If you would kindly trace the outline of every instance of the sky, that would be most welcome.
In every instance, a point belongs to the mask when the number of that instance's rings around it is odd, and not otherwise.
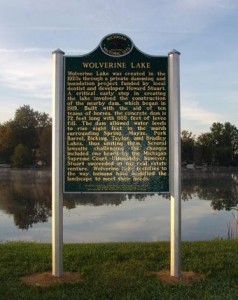
[[[180,60],[181,120],[181,129],[190,131],[197,136],[201,133],[209,132],[213,122],[229,122],[238,128],[238,0],[232,0],[66,0],[39,0],[1,0],[0,7],[0,124],[13,119],[15,111],[21,106],[28,105],[35,110],[48,113],[51,117],[52,103],[52,52],[59,48],[64,51],[66,55],[81,55],[89,53],[98,46],[103,37],[111,33],[119,33],[126,34],[140,50],[148,54],[162,56],[167,55],[171,50],[176,49],[181,53]]]

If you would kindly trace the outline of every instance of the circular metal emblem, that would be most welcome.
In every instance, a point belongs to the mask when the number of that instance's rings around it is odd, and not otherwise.
[[[117,57],[124,56],[131,52],[133,45],[132,41],[126,36],[121,34],[113,34],[106,36],[102,41],[100,45],[101,48],[104,53],[110,56]]]

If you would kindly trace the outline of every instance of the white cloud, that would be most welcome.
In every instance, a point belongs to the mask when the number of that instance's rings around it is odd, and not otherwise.
[[[14,55],[24,53],[33,53],[37,54],[46,52],[50,53],[51,49],[43,48],[22,48],[18,49],[14,48],[0,48],[0,53],[5,54],[3,53],[8,54],[12,54]]]
[[[7,97],[6,99],[5,97],[0,100],[1,109],[0,112],[0,123],[4,123],[5,121],[9,121],[9,120],[14,118],[14,113],[12,112],[15,112],[18,107],[19,109],[19,107],[17,103],[15,103],[15,99],[9,98]]]
[[[51,90],[52,84],[52,71],[51,52],[46,49],[30,48],[16,49],[18,50],[3,48],[0,51],[0,86],[1,90],[0,101],[1,108],[0,119],[1,123],[6,121],[14,117],[14,113],[18,107],[28,103],[34,110],[43,111],[47,113],[51,113],[51,102],[52,94]]]
[[[208,0],[210,1],[204,0],[177,0],[177,4],[181,7],[184,12],[189,13],[187,12],[194,13],[206,12],[210,14],[214,14],[218,12],[224,13],[224,8],[228,11],[235,10],[238,6],[238,4],[236,0]]]
[[[25,49],[22,53],[18,52],[11,51],[5,52],[1,50],[2,54],[0,57],[0,62],[1,66],[0,73],[0,84],[5,85],[13,89],[16,89],[20,91],[23,91],[34,98],[37,97],[45,98],[50,97],[51,93],[49,88],[51,80],[51,64],[50,59],[51,57],[49,52],[49,57],[46,57],[33,53],[33,55],[28,55],[26,52],[31,52],[30,48],[28,51]]]
[[[181,115],[182,119],[188,120],[190,121],[194,121],[210,125],[214,122],[220,122],[223,120],[223,116],[221,114],[210,111],[201,106],[198,100],[196,100],[196,96],[192,95],[193,94],[184,91],[181,97],[182,98],[181,105]]]
[[[43,29],[69,31],[77,30],[87,32],[92,29],[97,31],[121,29],[127,31],[134,30],[150,32],[193,32],[201,29],[214,22],[213,16],[222,15],[225,11],[220,7],[234,7],[235,1],[228,1],[227,5],[225,1],[209,0],[181,0],[177,1],[173,0],[164,1],[152,0],[145,1],[143,0],[132,1],[124,0],[114,0],[112,4],[111,0],[75,1],[59,2],[57,6],[52,2],[43,0],[39,2],[35,2],[33,7],[30,0],[20,1],[14,1],[11,2],[14,9],[10,10],[7,4],[2,4],[2,15],[3,25],[12,26],[12,17],[18,20],[18,27],[26,30],[33,29]]]

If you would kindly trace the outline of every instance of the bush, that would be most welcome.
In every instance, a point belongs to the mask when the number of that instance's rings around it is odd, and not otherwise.
[[[11,162],[14,167],[25,167],[31,164],[32,162],[32,156],[31,152],[28,147],[22,144],[19,144],[15,147],[14,152],[14,153],[11,158]]]

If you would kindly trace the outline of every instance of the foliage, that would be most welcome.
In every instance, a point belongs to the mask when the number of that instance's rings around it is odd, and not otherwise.
[[[50,125],[48,125],[40,130],[39,133],[39,148],[41,155],[41,160],[47,165],[51,165],[52,151],[51,153],[52,145],[52,129]]]
[[[47,244],[25,243],[8,243],[0,244],[0,250],[1,254],[0,261],[1,268],[0,273],[0,294],[2,300],[9,299],[38,299],[42,300],[47,299],[111,299],[115,300],[128,299],[146,300],[157,299],[168,299],[199,300],[212,299],[233,300],[237,299],[238,287],[238,267],[237,240],[217,240],[206,242],[182,242],[182,270],[195,272],[203,274],[205,278],[201,281],[188,284],[166,284],[159,281],[156,277],[156,272],[170,269],[170,253],[169,242],[139,243],[115,243],[93,244],[70,244],[64,245],[64,272],[80,272],[83,280],[75,283],[58,284],[45,288],[38,286],[28,286],[20,281],[20,277],[32,274],[51,271],[51,246]]]
[[[234,165],[238,165],[238,129],[233,125],[228,122],[223,124],[218,122],[219,123],[213,123],[208,133],[203,133],[196,138],[192,134],[187,131],[182,131],[181,144],[182,160],[184,161],[191,162],[191,158],[193,158],[193,162],[200,165],[203,164],[214,165],[227,166]]]
[[[50,131],[51,125],[51,120],[47,114],[32,110],[29,105],[24,105],[16,110],[14,119],[4,123],[5,124],[0,124],[0,163],[10,163],[16,147],[21,144],[27,147],[33,154],[35,149],[39,149],[42,141],[41,137],[45,129],[46,130]],[[50,164],[51,160],[49,152],[44,152],[41,159],[46,163]],[[40,157],[35,157],[35,164]],[[48,138],[46,142],[50,145]]]
[[[204,133],[197,137],[197,139],[195,149],[195,161],[200,164],[205,163],[209,164],[208,165],[212,164],[213,158],[213,146],[212,137],[211,133]]]
[[[223,124],[219,123],[213,123],[211,130],[213,146],[213,158],[214,162],[218,162],[221,165],[227,165],[227,166],[233,163],[234,162],[235,154],[237,153],[238,147],[238,131],[236,127],[227,122],[227,123]]]
[[[16,138],[16,134],[15,125],[13,121],[9,121],[2,125],[0,123],[0,162],[3,163],[10,163],[10,159],[12,154],[13,154],[16,144],[15,142]]]
[[[181,156],[182,162],[192,163],[194,160],[194,153],[195,137],[192,133],[184,130],[181,134]]]
[[[29,166],[32,162],[32,157],[31,152],[28,147],[22,144],[20,144],[15,147],[15,148],[13,156],[11,158],[12,165],[15,167],[24,167]]]

